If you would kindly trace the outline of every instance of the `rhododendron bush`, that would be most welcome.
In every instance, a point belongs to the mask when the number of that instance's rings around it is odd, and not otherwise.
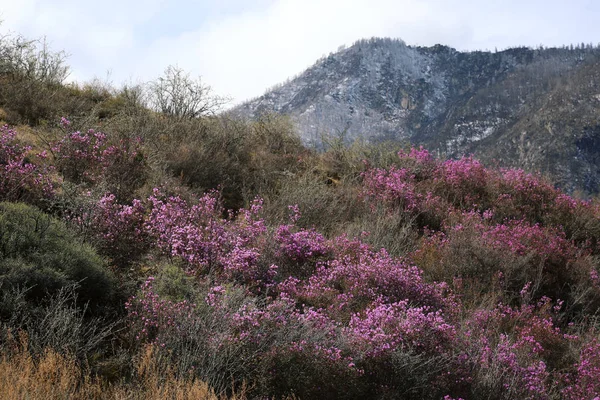
[[[473,157],[440,161],[421,148],[400,152],[394,164],[387,168],[366,168],[355,191],[367,214],[405,218],[416,239],[411,251],[393,255],[374,243],[342,233],[326,236],[316,227],[300,225],[302,209],[290,204],[286,220],[272,221],[265,218],[265,202],[259,197],[240,210],[226,210],[218,189],[195,196],[181,194],[169,187],[148,188],[141,197],[111,181],[100,195],[81,194],[89,206],[64,210],[61,216],[79,228],[122,277],[136,273],[138,290],[125,304],[133,348],[149,344],[181,373],[198,377],[221,391],[248,383],[257,397],[296,395],[301,398],[390,398],[591,399],[600,396],[600,337],[595,316],[600,308],[600,209],[596,203],[573,199],[539,177],[519,170],[487,168]],[[56,194],[48,173],[53,172],[87,190],[122,169],[144,179],[143,145],[140,141],[111,142],[106,134],[94,131],[70,133],[53,145],[53,154],[38,165],[25,161],[29,148],[16,145],[14,131],[4,127],[0,132],[0,160],[3,164],[0,192],[7,200],[41,199]]]
[[[2,126],[0,129],[0,197],[6,201],[25,201],[38,204],[41,200],[51,198],[54,194],[55,185],[51,177],[52,168],[39,163],[31,162],[31,146],[20,145],[16,140],[17,132],[7,126]],[[46,158],[46,152],[42,152],[34,156],[40,159]]]
[[[141,139],[131,139],[111,140],[106,133],[91,129],[86,132],[76,132],[68,133],[61,139],[53,143],[50,150],[54,156],[56,166],[66,180],[79,184],[93,185],[102,183],[120,199],[130,199],[134,190],[144,183],[146,176],[144,155],[141,149]],[[63,117],[61,124],[68,131],[71,122]]]

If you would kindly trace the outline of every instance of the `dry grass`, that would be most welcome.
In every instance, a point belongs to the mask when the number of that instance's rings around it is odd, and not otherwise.
[[[172,371],[160,371],[152,348],[148,347],[139,358],[135,374],[128,383],[110,384],[88,374],[77,364],[74,358],[60,354],[48,348],[37,360],[25,349],[20,349],[9,356],[4,354],[0,360],[0,391],[3,400],[23,400],[75,399],[156,400],[168,399],[181,400],[191,399],[208,400],[221,400],[227,397],[217,395],[206,383],[196,379],[185,379],[177,378]],[[244,392],[229,398],[235,400],[245,399]]]
[[[34,360],[28,351],[20,351],[10,356],[4,355],[0,362],[0,392],[5,400],[36,399],[99,398],[102,393],[101,387],[97,384],[88,380],[79,386],[81,371],[74,360],[63,356],[49,349],[43,354],[39,360]]]
[[[41,128],[34,128],[28,125],[20,125],[22,124],[10,127],[17,131],[17,141],[23,145],[31,146],[31,151],[29,152],[29,156],[33,156],[45,150],[49,150],[49,142],[57,137],[61,134],[49,128],[39,129]],[[1,110],[0,108],[0,119],[1,117]]]

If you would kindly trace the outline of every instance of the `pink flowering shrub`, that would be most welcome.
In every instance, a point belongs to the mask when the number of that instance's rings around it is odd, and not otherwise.
[[[85,182],[94,182],[101,176],[105,161],[103,155],[107,138],[105,134],[89,130],[87,133],[75,132],[68,135],[52,147],[52,151],[55,153],[57,166],[65,178],[76,183]]]
[[[495,201],[495,210],[499,217],[506,218],[526,219],[533,223],[542,222],[544,214],[552,210],[555,201],[560,192],[547,182],[539,175],[529,174],[521,170],[515,169],[503,169],[497,172],[499,176],[491,183],[496,187],[494,189],[497,194]]]
[[[138,262],[149,251],[152,246],[149,236],[144,227],[147,211],[147,205],[142,201],[135,199],[129,204],[120,204],[114,194],[107,193],[98,198],[88,191],[78,196],[76,204],[63,210],[63,218],[77,230],[81,239],[94,245],[100,254],[108,258],[113,266],[126,267]]]
[[[405,168],[411,171],[414,175],[416,181],[423,181],[431,178],[438,168],[438,161],[425,149],[421,146],[419,149],[412,147],[409,151],[401,150],[397,153],[398,159],[397,165],[401,168]]]
[[[448,160],[442,163],[437,171],[433,180],[437,184],[434,192],[446,199],[459,208],[468,210],[480,207],[486,200],[487,188],[490,172],[477,160],[472,157],[464,157],[458,160]]]
[[[593,339],[581,347],[578,361],[575,366],[576,370],[566,377],[566,386],[561,393],[565,399],[571,400],[588,398],[593,399],[600,398],[600,344],[598,339]]]
[[[108,185],[107,189],[121,199],[130,200],[133,191],[144,183],[146,172],[144,156],[141,150],[141,140],[121,140],[114,144],[105,133],[95,131],[91,129],[84,133],[80,132],[71,133],[52,145],[52,151],[54,155],[56,167],[66,180],[79,184],[83,183],[93,185],[103,181]],[[68,128],[67,119],[62,122],[64,127]]]
[[[301,279],[309,277],[314,271],[319,262],[323,261],[329,257],[332,250],[330,242],[321,234],[314,229],[305,229],[296,227],[296,223],[300,218],[300,213],[297,206],[289,206],[292,213],[289,224],[281,224],[275,231],[273,237],[273,243],[275,244],[274,255],[274,261],[279,265],[280,277],[294,276]]]
[[[109,257],[115,264],[123,266],[139,260],[149,250],[149,243],[148,236],[144,229],[144,224],[146,211],[144,206],[140,200],[134,199],[131,205],[118,204],[114,194],[107,194],[100,199],[93,211],[91,216],[83,216],[83,218],[90,218],[90,222],[101,253]]]
[[[440,179],[445,170],[442,165],[425,150],[412,148],[409,152],[402,151],[398,152],[398,165],[386,169],[380,168],[370,169],[362,174],[362,185],[361,198],[369,205],[372,212],[376,212],[382,206],[392,213],[399,211],[417,219],[418,226],[439,229],[449,209],[453,208],[451,201],[457,200],[448,196],[448,190],[444,190],[445,179]]]
[[[453,325],[447,323],[441,310],[433,311],[428,306],[418,307],[410,306],[408,300],[401,301],[387,304],[377,300],[363,312],[354,314],[349,321],[347,331],[354,349],[367,358],[379,358],[387,356],[395,351],[410,349],[415,351],[433,354],[441,352],[449,348],[455,334],[455,329]]]
[[[31,146],[23,146],[17,143],[16,138],[17,132],[5,125],[0,128],[0,197],[5,201],[24,201],[36,204],[40,202],[44,199],[49,199],[53,197],[55,193],[55,188],[51,176],[52,168],[41,165],[31,162],[30,156],[31,150]],[[36,155],[38,159],[42,160],[47,156],[44,152]]]
[[[241,385],[245,379],[262,384],[255,389],[259,395],[262,390],[269,390],[264,395],[285,394],[292,390],[299,393],[315,395],[320,392],[325,398],[339,396],[341,387],[332,377],[356,379],[360,373],[340,346],[339,327],[324,315],[314,310],[296,311],[292,302],[285,299],[263,302],[248,296],[242,288],[218,286],[209,288],[203,302],[195,304],[186,300],[178,302],[162,299],[154,290],[154,280],[151,276],[142,286],[139,294],[127,301],[130,322],[138,342],[155,344],[161,353],[178,365],[180,371],[200,377],[210,382],[213,387],[221,390]]]
[[[500,394],[499,398],[543,399],[548,398],[548,390],[545,383],[548,379],[549,374],[545,363],[536,357],[536,353],[542,350],[540,344],[532,338],[519,338],[515,341],[511,340],[506,335],[501,334],[497,343],[492,348],[487,345],[483,346],[484,350],[480,356],[481,376],[477,381],[483,386],[475,389],[484,393],[491,393],[495,392]]]
[[[457,334],[455,349],[459,354],[455,369],[456,395],[467,398],[511,399],[515,398],[534,399],[543,399],[552,398],[556,393],[556,388],[562,385],[563,377],[561,371],[569,367],[569,348],[579,340],[577,336],[564,333],[556,323],[562,303],[552,304],[549,298],[543,298],[536,304],[525,304],[518,308],[513,308],[500,304],[492,309],[480,309],[473,311]],[[522,294],[526,299],[529,294],[527,286]]]
[[[331,261],[320,263],[312,276],[305,280],[290,277],[279,285],[281,291],[303,303],[325,309],[333,318],[347,320],[352,313],[365,309],[371,302],[382,300],[388,303],[408,300],[413,304],[430,306],[435,310],[445,308],[452,304],[452,299],[447,297],[446,284],[428,283],[424,281],[420,270],[402,260],[395,259],[382,250],[377,253],[364,244],[341,237],[333,243],[334,255]]]
[[[209,269],[217,260],[221,245],[227,245],[225,238],[225,228],[226,222],[221,216],[221,210],[218,198],[215,194],[206,194],[194,205],[190,205],[184,200],[177,196],[166,197],[161,194],[159,190],[155,189],[154,194],[149,198],[150,208],[149,216],[144,227],[155,242],[156,246],[169,256],[179,256],[189,265],[190,272],[197,270]]]
[[[387,204],[409,212],[418,212],[422,210],[425,199],[436,196],[444,199],[455,206],[470,209],[478,207],[486,200],[486,193],[490,172],[478,161],[470,157],[464,157],[458,160],[448,160],[442,163],[432,158],[426,150],[419,150],[413,149],[408,154],[402,151],[398,154],[402,168],[393,166],[387,169],[371,169],[363,174],[364,197],[368,200],[382,201]]]
[[[527,282],[533,282],[536,296],[544,295],[563,299],[570,304],[578,297],[579,290],[585,290],[584,302],[580,297],[579,302],[596,304],[599,293],[596,289],[590,287],[589,275],[594,268],[585,250],[580,249],[571,241],[567,240],[564,232],[552,227],[543,227],[537,224],[514,220],[501,224],[495,224],[490,213],[483,216],[473,212],[453,216],[457,222],[443,231],[435,233],[424,239],[420,248],[412,254],[412,259],[431,276],[435,279],[451,282],[454,277],[475,278],[489,288],[495,274],[502,272],[502,288],[508,296],[515,296]]]
[[[331,398],[336,398],[339,393],[331,384],[331,378],[345,376],[360,380],[362,365],[374,374],[382,367],[381,357],[385,342],[389,341],[386,361],[397,356],[397,349],[413,352],[419,357],[428,357],[449,342],[453,327],[446,319],[453,320],[456,302],[448,293],[447,285],[424,282],[419,269],[389,255],[383,250],[376,252],[358,241],[340,237],[330,242],[314,230],[298,229],[294,224],[297,212],[292,217],[292,223],[280,226],[270,233],[260,216],[261,202],[257,201],[236,215],[225,218],[216,193],[206,195],[196,204],[190,205],[179,197],[164,197],[156,190],[149,200],[149,211],[144,227],[157,247],[166,255],[184,260],[188,272],[202,283],[207,279],[220,284],[206,294],[206,303],[219,317],[227,334],[211,333],[224,343],[250,351],[248,346],[258,346],[254,357],[262,363],[278,370],[269,371],[270,385],[283,393],[290,390],[299,393],[331,392]],[[137,299],[130,301],[130,310],[136,309],[137,314],[130,313],[139,326],[133,330],[144,333],[137,340],[155,342],[155,337],[182,336],[173,330],[169,322],[159,322],[164,308],[180,307],[179,303],[163,300],[146,283]],[[243,286],[247,296],[265,293],[271,293],[262,303],[252,302],[239,305],[232,312],[227,287],[232,284]],[[191,313],[184,307],[186,314],[170,313],[191,324],[200,308],[196,307]],[[369,344],[365,342],[369,330],[385,332],[378,343]],[[289,265],[284,276],[272,259]],[[310,383],[298,381],[299,373],[312,376]],[[375,315],[384,311],[390,311],[389,319],[377,319]],[[306,269],[293,269],[293,265],[307,265]],[[368,380],[360,384],[369,387],[373,384]],[[287,332],[285,341],[281,338],[282,332]],[[167,334],[156,333],[157,328]],[[145,316],[140,317],[140,306]]]
[[[274,238],[279,245],[278,255],[296,263],[303,263],[316,258],[326,255],[330,250],[324,237],[313,229],[297,229],[292,225],[282,225],[277,228]]]
[[[149,199],[149,215],[144,225],[146,231],[154,241],[157,248],[170,257],[178,257],[186,263],[187,273],[194,275],[212,274],[219,279],[244,283],[260,291],[271,285],[277,270],[277,266],[263,262],[261,255],[262,249],[267,246],[266,227],[264,221],[259,217],[262,207],[262,200],[256,200],[249,209],[241,209],[237,216],[223,217],[224,211],[217,192],[208,193],[201,197],[197,204],[191,205],[177,196],[164,197],[156,188],[154,194]]]
[[[380,168],[368,169],[363,175],[362,198],[373,208],[383,203],[389,208],[415,214],[421,218],[420,226],[438,229],[446,214],[455,208],[458,212],[475,211],[482,213],[487,210],[492,210],[495,222],[502,223],[506,219],[526,220],[531,223],[550,224],[564,226],[569,238],[573,234],[581,234],[585,222],[577,219],[578,213],[585,212],[587,217],[591,216],[592,212],[581,209],[589,207],[589,203],[581,202],[563,194],[539,175],[530,174],[518,169],[496,169],[486,168],[482,163],[470,156],[455,160],[440,161],[435,159],[425,150],[412,148],[409,152],[399,151],[397,165],[386,169]],[[588,225],[588,238],[593,237],[600,227],[595,227],[592,233]],[[591,218],[585,218],[589,224]]]
[[[415,183],[415,175],[405,168],[399,169],[393,166],[388,169],[373,169],[368,171],[363,174],[363,197],[367,199],[375,199],[393,207],[397,207],[401,210],[408,212],[415,211],[420,205],[422,196],[416,192]],[[375,206],[374,202],[371,206]]]

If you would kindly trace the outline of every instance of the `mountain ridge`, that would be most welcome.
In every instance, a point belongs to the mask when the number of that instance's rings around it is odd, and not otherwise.
[[[497,52],[483,51],[462,52],[447,46],[411,47],[400,39],[373,38],[363,40],[321,59],[298,76],[233,109],[232,114],[249,118],[272,112],[290,115],[305,143],[318,147],[322,145],[322,135],[343,136],[348,142],[357,139],[407,141],[451,158],[471,153],[485,161],[549,174],[567,192],[600,193],[600,49],[592,45],[581,45],[559,48],[537,49],[518,47]]]

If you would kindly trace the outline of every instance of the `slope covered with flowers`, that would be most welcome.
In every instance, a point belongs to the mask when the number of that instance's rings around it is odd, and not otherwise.
[[[202,194],[172,183],[154,185],[148,159],[149,147],[140,139],[118,139],[96,131],[71,133],[68,120],[62,122],[66,134],[49,144],[48,152],[29,159],[30,148],[18,144],[15,131],[7,127],[0,129],[1,199],[37,205],[69,228],[104,258],[106,272],[116,279],[117,293],[107,305],[84,311],[83,319],[111,316],[122,329],[103,337],[133,359],[151,345],[164,364],[181,376],[201,379],[220,392],[248,387],[251,397],[347,398],[522,399],[590,399],[600,396],[600,339],[596,317],[600,306],[600,206],[565,195],[541,178],[518,170],[487,168],[472,157],[441,161],[422,149],[401,150],[389,162],[371,166],[375,159],[358,160],[353,179],[325,190],[350,196],[346,219],[335,229],[321,229],[319,224],[306,225],[303,213],[313,211],[293,203],[272,211],[286,191],[268,191],[236,210],[225,209],[223,190],[208,190]],[[384,248],[368,231],[355,234],[347,226],[363,220],[395,221],[388,234],[412,238],[404,252]],[[4,240],[13,228],[2,225],[1,254],[19,251],[13,240]],[[2,290],[9,290],[8,266],[2,265]],[[91,351],[80,350],[77,356],[90,363]],[[299,171],[307,155],[296,157]],[[309,156],[326,160],[331,153]]]

